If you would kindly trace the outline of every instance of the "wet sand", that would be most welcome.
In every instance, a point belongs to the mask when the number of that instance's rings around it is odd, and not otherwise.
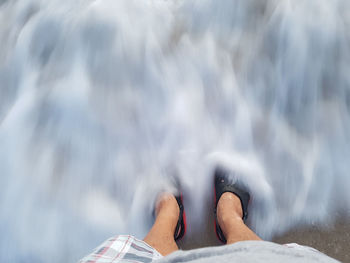
[[[296,243],[313,247],[326,254],[342,262],[346,263],[350,263],[350,222],[343,222],[339,221],[331,227],[323,228],[314,226],[292,230],[280,237],[276,237],[273,241],[280,244],[289,243]]]

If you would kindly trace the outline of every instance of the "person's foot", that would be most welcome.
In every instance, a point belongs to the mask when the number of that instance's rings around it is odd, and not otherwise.
[[[145,242],[156,249],[160,253],[165,256],[179,249],[175,241],[177,236],[175,234],[179,220],[181,212],[178,202],[176,198],[173,194],[169,193],[163,193],[158,195],[158,197],[154,206],[154,211],[155,221],[152,227],[144,239]]]
[[[243,212],[241,202],[238,196],[230,192],[225,192],[220,198],[217,205],[217,217],[218,223],[224,234],[226,238],[227,237],[230,229],[234,226],[237,221],[243,221],[242,216],[243,218]]]
[[[219,167],[217,167],[214,174],[215,203],[215,208],[214,212],[215,216],[215,229],[218,239],[224,243],[226,243],[228,234],[227,233],[233,229],[234,224],[240,223],[244,225],[244,223],[247,218],[248,214],[248,210],[247,210],[250,197],[249,193],[237,182],[235,173],[224,169]]]

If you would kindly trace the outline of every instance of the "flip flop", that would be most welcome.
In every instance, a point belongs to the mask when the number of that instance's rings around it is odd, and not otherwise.
[[[249,193],[240,188],[236,183],[231,182],[228,176],[231,173],[219,167],[216,167],[214,174],[214,183],[215,205],[214,211],[215,221],[215,231],[217,236],[220,241],[226,244],[227,241],[218,223],[217,216],[217,205],[220,198],[225,192],[230,192],[236,195],[240,199],[242,207],[243,212],[243,216],[242,218],[245,223],[248,216],[248,205],[250,198]]]
[[[187,227],[186,222],[186,215],[183,204],[183,198],[182,194],[179,196],[177,196],[175,197],[180,209],[179,218],[177,225],[175,229],[174,236],[175,241],[182,239],[186,232]]]

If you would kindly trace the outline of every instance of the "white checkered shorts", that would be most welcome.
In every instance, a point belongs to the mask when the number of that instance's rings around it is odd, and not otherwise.
[[[154,260],[159,259],[163,257],[158,251],[143,241],[139,240],[132,236],[128,235],[119,235],[109,239],[102,244],[93,251],[93,253],[85,257],[78,262],[81,263],[114,263],[119,262],[148,263]]]

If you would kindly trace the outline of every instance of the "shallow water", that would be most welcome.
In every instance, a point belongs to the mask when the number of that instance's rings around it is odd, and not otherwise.
[[[0,168],[2,187],[0,194],[0,262],[68,262],[77,260],[108,237],[120,233],[131,233],[142,239],[152,221],[151,212],[156,193],[169,186],[168,178],[175,173],[181,180],[189,222],[189,235],[198,231],[205,223],[202,219],[212,198],[212,170],[218,164],[237,171],[238,179],[252,192],[249,224],[258,234],[268,239],[299,224],[331,224],[335,214],[349,216],[350,206],[349,178],[350,100],[350,3],[345,0],[274,1],[270,0],[200,1],[82,0],[78,1],[0,0]]]

